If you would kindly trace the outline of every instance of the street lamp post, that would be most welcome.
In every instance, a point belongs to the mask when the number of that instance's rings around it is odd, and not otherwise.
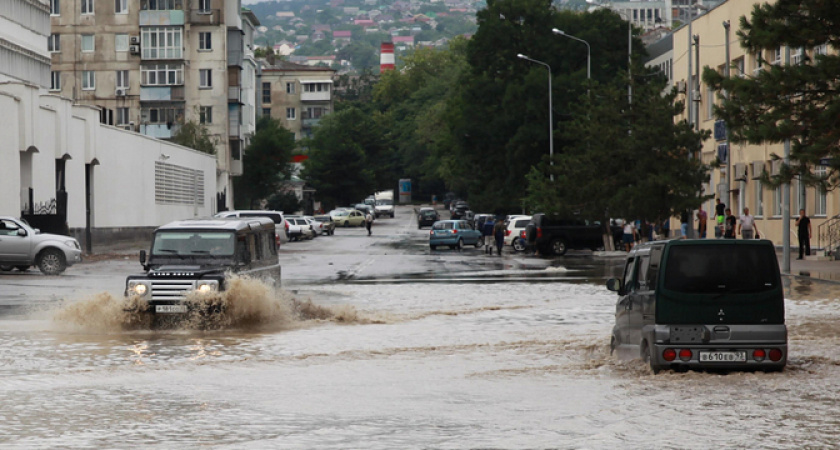
[[[553,115],[552,92],[552,77],[550,65],[544,62],[530,58],[527,56],[520,53],[517,57],[543,66],[548,69],[548,82],[549,116],[549,143],[550,165],[553,166],[553,148],[554,150],[553,141]],[[550,174],[550,178],[552,182],[554,181],[553,170]]]
[[[553,27],[552,32],[555,34],[563,36],[581,42],[585,44],[587,48],[587,80],[591,80],[591,49],[590,45],[587,41],[568,34],[563,31]]]

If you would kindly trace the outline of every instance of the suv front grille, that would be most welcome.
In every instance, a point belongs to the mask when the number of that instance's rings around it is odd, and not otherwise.
[[[156,280],[151,281],[152,289],[151,288],[152,300],[182,300],[185,296],[186,292],[195,289],[195,280]]]

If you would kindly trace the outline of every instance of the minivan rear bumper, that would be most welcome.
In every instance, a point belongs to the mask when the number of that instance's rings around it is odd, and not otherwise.
[[[763,342],[759,343],[717,344],[694,345],[676,344],[656,344],[652,345],[651,367],[662,370],[669,369],[741,370],[759,370],[770,371],[781,370],[786,366],[788,349],[786,342]],[[771,360],[771,352],[781,352],[781,357],[776,361]],[[676,356],[670,361],[665,358],[668,351],[673,351]],[[690,357],[681,356],[686,350],[691,352]],[[701,362],[701,356],[706,356],[706,360]],[[743,361],[736,360],[743,355]],[[733,358],[727,362],[727,358]]]

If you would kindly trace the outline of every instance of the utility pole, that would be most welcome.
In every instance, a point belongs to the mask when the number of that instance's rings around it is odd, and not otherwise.
[[[731,184],[731,172],[732,168],[731,163],[731,152],[732,150],[728,138],[728,124],[724,124],[725,128],[724,139],[727,147],[725,168],[726,172],[725,177],[725,193],[726,197],[725,204],[731,208],[732,207]],[[729,79],[730,75],[730,21],[723,21],[723,25],[725,29],[725,56],[724,77]],[[724,95],[725,99],[729,101],[729,92],[725,90]]]
[[[790,207],[790,184],[786,181],[782,186],[782,194],[783,248],[783,252],[782,271],[786,273],[790,273],[790,227],[791,214]],[[784,158],[783,162],[784,166],[790,165],[791,143],[789,138],[784,141]],[[790,70],[790,46],[785,46],[785,68]]]

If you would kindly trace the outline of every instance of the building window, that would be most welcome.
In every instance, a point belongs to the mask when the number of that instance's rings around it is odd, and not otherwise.
[[[270,104],[271,102],[271,84],[266,82],[262,83],[262,103],[265,104]]]
[[[782,217],[782,197],[781,186],[779,186],[774,189],[774,211],[773,213],[774,217]]]
[[[142,45],[142,59],[182,59],[182,41],[183,27],[141,27]]]
[[[51,71],[51,78],[50,91],[60,91],[61,89],[61,81],[60,72],[56,71]]]
[[[155,64],[151,65],[145,65],[141,67],[141,82],[143,85],[154,86],[179,85],[183,85],[183,65],[179,64]]]
[[[791,49],[791,58],[790,63],[793,65],[798,65],[802,63],[803,58],[804,48],[802,47],[798,47]]]
[[[60,15],[60,0],[50,0],[50,14],[53,15]]]
[[[199,112],[199,124],[212,124],[212,106],[201,106]]]
[[[293,82],[287,82],[286,85],[286,93],[289,94],[294,94],[295,92],[295,83]]]
[[[129,108],[125,107],[119,107],[115,109],[117,114],[116,121],[116,125],[127,125],[130,123],[129,116]]]
[[[211,32],[199,32],[199,50],[212,50]]]
[[[330,90],[329,83],[308,83],[303,85],[303,92],[329,92]]]
[[[129,89],[129,70],[120,70],[116,72],[116,89]]]
[[[81,2],[81,14],[85,15],[89,15],[94,14],[94,0],[80,0]]]
[[[816,216],[826,216],[827,211],[826,204],[826,191],[824,187],[818,185],[816,188],[815,199],[816,200],[814,214]],[[818,165],[815,168],[815,176],[819,178],[823,178],[826,176],[827,170],[826,166]]]
[[[813,51],[814,55],[826,55],[827,53],[827,44],[823,43],[823,44],[816,46]]]
[[[715,95],[715,91],[711,85],[707,85],[705,104],[706,102],[706,110],[707,120],[713,120],[714,118]]]
[[[56,34],[51,34],[48,38],[48,52],[55,53],[60,52],[60,35]]]
[[[286,111],[286,116],[287,120],[295,120],[296,118],[296,109],[294,108],[287,108]]]
[[[743,78],[745,75],[745,65],[744,58],[742,57],[735,60],[734,63],[735,68],[736,72],[736,76]]]
[[[271,108],[263,108],[262,111],[262,115],[266,117],[271,117]]]
[[[184,110],[182,106],[153,106],[149,107],[141,108],[141,122],[148,124],[165,124],[169,125],[176,124],[183,124]]]
[[[763,64],[764,62],[762,58],[761,52],[758,52],[754,54],[753,59],[754,63],[753,68],[753,76],[757,76],[759,72],[763,69]]]
[[[115,0],[115,14],[127,14],[128,12],[128,5],[127,7],[128,0]]]
[[[755,217],[763,217],[763,188],[762,184],[759,180],[755,180]]]
[[[94,35],[81,35],[81,48],[82,52],[95,52],[95,42]]]
[[[172,10],[183,9],[183,4],[182,0],[141,0],[141,10]]]
[[[82,90],[95,90],[95,71],[82,71]]]
[[[774,49],[774,59],[773,64],[776,65],[780,65],[782,62],[782,57],[783,53],[782,51],[783,47],[778,47]]]
[[[118,52],[127,52],[129,49],[129,38],[128,34],[115,34],[115,50]]]
[[[198,3],[198,8],[200,11],[207,12],[211,10],[211,0],[199,0]]]
[[[200,78],[200,82],[199,87],[202,88],[212,88],[212,73],[211,69],[199,69]]]

